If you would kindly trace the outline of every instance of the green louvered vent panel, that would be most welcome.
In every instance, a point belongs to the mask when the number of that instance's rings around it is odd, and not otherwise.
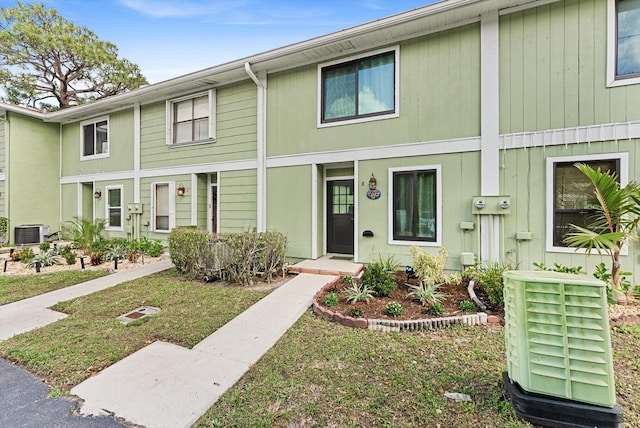
[[[608,407],[615,406],[615,390],[607,308],[606,287],[604,283],[581,276],[549,272],[505,271],[505,336],[508,371],[510,378],[517,383],[526,391]]]

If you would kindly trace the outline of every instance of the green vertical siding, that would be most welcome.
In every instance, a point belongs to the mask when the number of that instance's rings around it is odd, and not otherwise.
[[[590,125],[640,119],[640,85],[606,88],[607,22],[607,0],[566,0],[515,13],[503,15],[500,19],[500,133],[508,133]]]
[[[162,102],[143,106],[141,110],[141,158],[142,168],[158,168],[172,166],[207,163],[256,158],[256,142],[257,94],[255,85],[250,80],[216,89],[217,108],[216,127],[216,142],[203,144],[172,147],[166,144],[166,103]]]
[[[295,258],[310,258],[312,253],[311,248],[311,238],[312,234],[311,223],[311,206],[312,189],[311,182],[311,166],[298,166],[294,167],[272,168],[267,170],[267,186],[269,194],[267,210],[267,229],[274,230],[284,233],[288,239],[288,256]],[[318,212],[321,216],[321,208]]]
[[[400,78],[399,117],[370,122],[317,129],[318,73],[317,66],[308,66],[269,75],[268,103],[267,152],[269,156],[381,146],[405,143],[477,136],[480,132],[480,48],[479,25],[474,24],[404,42],[400,45]]]
[[[61,185],[61,204],[62,226],[62,230],[66,232],[69,231],[68,227],[64,228],[77,216],[77,206],[78,202],[77,191],[77,184],[73,183],[74,184],[65,184]],[[63,239],[72,241],[73,237],[70,233],[65,233]]]
[[[120,171],[129,171],[133,169],[133,137],[133,109],[128,109],[97,117],[109,116],[109,157],[90,160],[81,160],[81,121],[67,124],[62,127],[62,176],[69,176]]]
[[[6,140],[6,134],[5,130],[7,125],[5,116],[0,116],[0,169],[2,174],[6,174],[7,170],[6,161],[6,149],[7,145]],[[6,201],[7,197],[6,190],[6,181],[1,179],[0,184],[0,217],[6,217]]]
[[[227,171],[219,173],[219,183],[220,187],[219,194],[220,217],[219,219],[221,232],[234,232],[251,231],[255,230],[257,223],[257,175],[255,170],[243,170],[241,171]]]

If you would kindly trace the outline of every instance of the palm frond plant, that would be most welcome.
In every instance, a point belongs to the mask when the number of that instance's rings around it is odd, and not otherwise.
[[[592,182],[594,189],[594,214],[590,217],[591,223],[586,227],[571,225],[572,231],[565,239],[565,243],[571,247],[584,248],[589,256],[593,250],[609,255],[611,262],[611,283],[614,293],[621,293],[621,270],[620,255],[624,246],[637,237],[637,230],[640,223],[640,186],[634,181],[621,188],[617,175],[609,171],[595,170],[587,164],[578,163],[574,165]]]
[[[422,283],[415,285],[407,284],[411,291],[407,293],[407,297],[421,302],[422,305],[428,307],[432,306],[437,303],[438,303],[446,297],[446,294],[439,291],[441,284],[427,284]]]

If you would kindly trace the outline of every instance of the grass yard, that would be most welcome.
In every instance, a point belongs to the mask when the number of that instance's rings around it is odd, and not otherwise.
[[[4,276],[0,277],[0,305],[6,304],[32,297],[52,291],[87,281],[106,275],[106,271],[96,271],[88,270],[86,271],[66,271],[33,275]]]
[[[188,347],[192,347],[268,293],[245,288],[214,285],[182,280],[173,269],[137,280],[128,282],[104,291],[58,304],[53,309],[70,314],[66,319],[36,330],[19,335],[0,343],[0,355],[17,362],[39,377],[46,379],[53,389],[66,392],[83,380],[156,340],[162,340]],[[148,305],[162,308],[158,315],[142,318],[124,326],[115,318],[142,305]]]
[[[322,320],[308,312],[263,359],[259,362],[200,419],[198,427],[324,426],[355,427],[521,427],[532,426],[516,418],[508,403],[502,401],[501,372],[506,369],[503,327],[491,325],[454,328],[430,331],[387,334],[350,328]],[[627,426],[640,426],[640,326],[614,329],[613,342],[618,401],[625,413]],[[472,402],[456,402],[443,397],[445,391],[469,394]]]

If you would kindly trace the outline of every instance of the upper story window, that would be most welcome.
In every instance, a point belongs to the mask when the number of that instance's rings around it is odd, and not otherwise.
[[[395,168],[390,170],[389,177],[391,184],[390,206],[391,212],[389,217],[391,221],[389,227],[390,243],[398,243],[425,245],[438,245],[441,218],[440,177],[440,166],[427,166],[423,167]]]
[[[579,170],[575,166],[577,162],[586,164],[597,170],[608,171],[615,173],[622,186],[626,185],[627,153],[616,153],[612,154],[551,158],[547,160],[547,202],[548,206],[547,227],[547,250],[552,251],[564,251],[575,252],[576,248],[569,248],[564,241],[568,234],[573,232],[571,225],[587,228],[593,219],[592,215],[596,212],[596,204],[593,183]]]
[[[398,83],[398,48],[390,51],[379,52],[347,61],[320,65],[319,70],[320,91],[319,126],[324,126],[393,117],[397,117]]]
[[[86,158],[107,157],[109,153],[109,123],[108,118],[100,118],[95,120],[82,122],[81,125],[81,157]]]
[[[608,80],[609,86],[613,86],[636,83],[640,83],[640,0],[609,0],[608,35],[609,40],[608,51]]]
[[[167,102],[167,144],[174,145],[215,142],[215,89],[210,91],[170,101]]]

